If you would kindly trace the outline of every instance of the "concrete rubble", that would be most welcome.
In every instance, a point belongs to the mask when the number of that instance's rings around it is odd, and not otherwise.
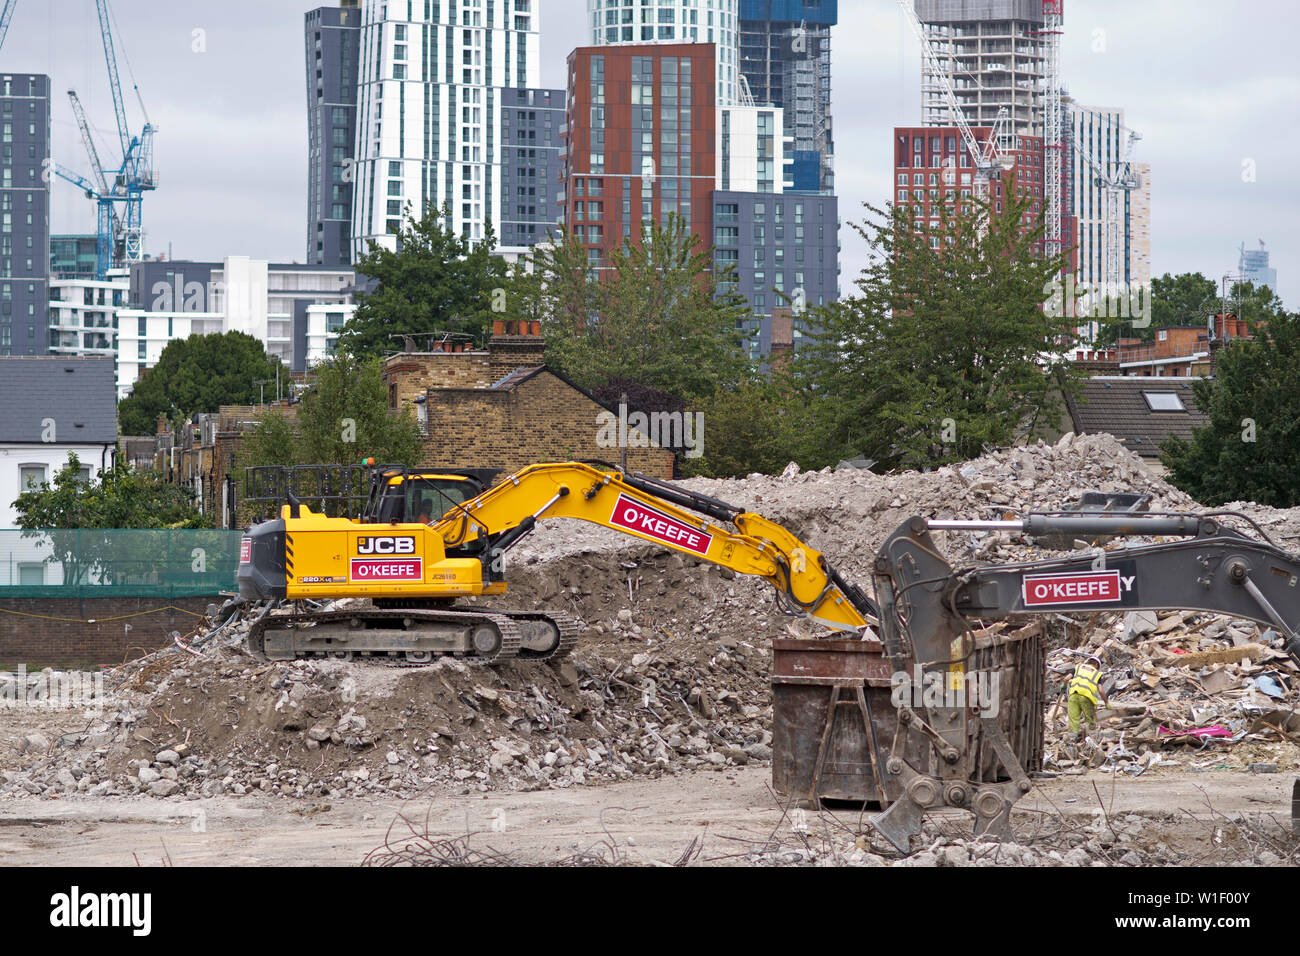
[[[272,663],[256,661],[242,647],[247,621],[233,624],[189,654],[174,646],[105,673],[106,695],[81,719],[15,740],[0,750],[0,797],[153,796],[179,800],[252,793],[318,801],[334,797],[564,788],[618,780],[771,762],[770,637],[817,635],[815,629],[780,614],[767,585],[589,524],[547,521],[513,551],[507,572],[513,606],[568,611],[589,626],[580,646],[566,661],[481,667],[446,658],[418,668],[327,660]],[[1288,772],[1297,766],[1297,672],[1269,632],[1245,621],[1181,614],[1063,616],[1048,623],[1049,665],[1067,670],[1087,650],[1102,654],[1112,705],[1097,732],[1072,755],[1065,748],[1063,705],[1057,701],[1047,712],[1047,772],[1141,774],[1160,766],[1200,772],[1226,766]],[[1089,490],[1150,494],[1152,511],[1203,510],[1110,437],[1068,435],[1059,442],[1005,450],[930,472],[881,475],[851,468],[726,480],[694,479],[684,485],[776,519],[826,555],[848,580],[869,585],[868,567],[880,543],[908,517],[986,518],[1066,507]],[[1004,534],[964,533],[938,536],[952,563],[1009,561],[1048,554],[1042,549]],[[1285,549],[1298,550],[1300,509],[1287,511],[1240,504],[1224,509],[1251,517]],[[927,849],[934,865],[980,865],[994,852],[971,842]],[[1088,865],[1098,859],[1088,837],[1043,865]],[[995,859],[1015,857],[1015,846],[1001,846]],[[875,851],[852,847],[867,866]],[[1107,848],[1105,862],[1127,864]],[[1161,859],[1137,849],[1140,863]]]

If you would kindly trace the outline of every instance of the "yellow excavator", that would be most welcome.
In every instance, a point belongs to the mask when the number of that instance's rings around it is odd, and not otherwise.
[[[274,660],[308,657],[378,657],[422,664],[443,653],[490,663],[513,658],[540,660],[569,653],[578,639],[581,623],[561,613],[505,610],[455,604],[458,599],[505,594],[505,554],[542,520],[564,518],[587,521],[741,573],[761,577],[774,586],[781,609],[840,631],[858,632],[876,618],[875,605],[861,589],[844,581],[823,556],[776,523],[730,504],[640,475],[578,461],[530,465],[488,489],[482,473],[379,467],[372,471],[369,494],[359,520],[326,517],[291,496],[276,519],[254,525],[242,540],[238,578],[240,595],[246,601],[297,602],[294,609],[263,613],[250,628],[249,648]],[[337,605],[324,605],[345,598],[370,599]]]

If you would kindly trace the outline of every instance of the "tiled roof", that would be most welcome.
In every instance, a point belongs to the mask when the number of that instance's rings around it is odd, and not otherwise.
[[[48,419],[54,422],[54,443],[75,445],[112,444],[117,442],[115,361],[111,357],[19,356],[0,358],[0,436],[0,443],[40,443],[49,439]]]
[[[1157,458],[1160,444],[1171,437],[1190,438],[1193,430],[1205,424],[1207,419],[1196,404],[1191,378],[1106,376],[1087,379],[1080,396],[1070,398],[1067,403],[1075,431],[1079,433],[1108,433],[1119,439],[1133,452],[1147,458]],[[1183,407],[1183,411],[1154,410],[1144,393],[1174,395]],[[1154,402],[1162,405],[1170,400],[1157,397]]]

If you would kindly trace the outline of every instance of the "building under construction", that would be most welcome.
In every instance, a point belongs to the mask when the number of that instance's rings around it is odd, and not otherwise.
[[[1043,0],[915,0],[914,9],[937,56],[923,66],[922,102],[924,126],[947,126],[956,124],[942,85],[950,83],[958,104],[971,126],[993,126],[1001,109],[1006,108],[1015,134],[1043,136],[1043,98],[1050,68]]]

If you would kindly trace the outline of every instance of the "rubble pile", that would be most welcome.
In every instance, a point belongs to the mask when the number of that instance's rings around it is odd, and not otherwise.
[[[554,788],[700,769],[715,769],[770,760],[769,654],[759,645],[730,639],[670,641],[624,614],[625,637],[607,637],[554,664],[509,663],[493,667],[473,666],[449,657],[416,668],[336,661],[259,662],[235,643],[219,645],[201,657],[166,653],[118,670],[101,714],[71,714],[65,723],[82,725],[59,735],[33,735],[0,779],[0,796],[136,795],[191,797],[259,793],[306,799],[384,794],[408,797],[433,788],[454,792]]]
[[[1136,775],[1158,765],[1196,770],[1231,768],[1265,773],[1284,772],[1300,768],[1300,668],[1278,645],[1279,635],[1252,622],[1196,612],[1097,614],[1079,648],[1058,648],[1048,656],[1048,669],[1059,673],[1062,682],[1086,653],[1096,653],[1103,659],[1103,683],[1112,705],[1099,711],[1098,729],[1077,747],[1070,747],[1063,694],[1047,711],[1047,769],[1080,773],[1086,768]]]
[[[0,796],[89,794],[188,797],[261,793],[298,798],[550,788],[771,760],[770,637],[813,634],[812,627],[780,614],[768,585],[580,521],[544,522],[509,555],[510,606],[570,612],[587,624],[586,634],[571,658],[546,664],[512,662],[484,668],[448,658],[415,668],[333,660],[272,663],[255,659],[242,647],[247,619],[217,630],[207,621],[192,646],[177,644],[106,673],[107,696],[83,716],[71,712],[26,740],[0,734]],[[1098,649],[1105,659],[1114,708],[1085,752],[1065,753],[1063,706],[1049,710],[1049,771],[1081,773],[1086,766],[1137,774],[1174,760],[1187,770],[1214,767],[1224,760],[1293,767],[1296,735],[1296,671],[1255,625],[1203,615],[1133,615],[1132,619],[1079,615],[1055,621],[1052,664],[1067,668],[1084,649]],[[847,579],[869,586],[868,566],[884,538],[910,516],[975,518],[1065,508],[1087,491],[1149,493],[1151,510],[1201,510],[1193,500],[1166,484],[1110,436],[1066,436],[1058,442],[1004,450],[928,473],[877,474],[852,468],[724,480],[693,479],[684,486],[761,513],[783,524],[825,555]],[[1004,534],[962,533],[937,537],[953,563],[1024,559],[1049,552]],[[1286,548],[1300,542],[1300,513],[1240,505]]]
[[[855,838],[840,827],[824,827],[818,819],[801,820],[778,837],[746,853],[746,861],[756,865],[894,867],[979,867],[1002,866],[1049,867],[1240,865],[1294,865],[1300,850],[1295,837],[1265,815],[1224,815],[1216,820],[1208,839],[1183,840],[1178,837],[1179,814],[1170,812],[1109,814],[1097,807],[1090,812],[1039,820],[1031,826],[1020,826],[1010,841],[1000,842],[957,834],[945,820],[927,820],[917,850],[904,857],[870,832]]]

